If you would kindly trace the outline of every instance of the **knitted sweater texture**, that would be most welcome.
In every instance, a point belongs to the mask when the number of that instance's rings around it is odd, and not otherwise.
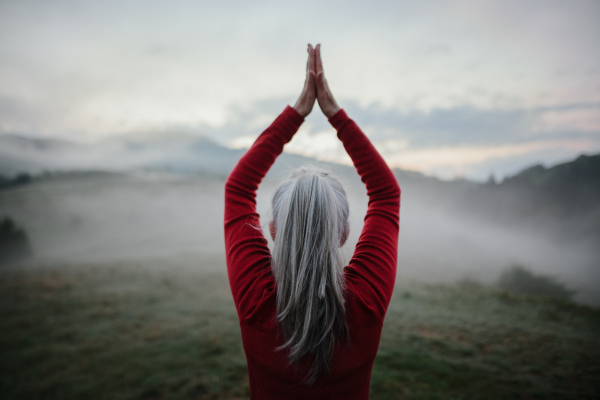
[[[310,359],[294,365],[289,365],[286,350],[275,350],[285,342],[276,320],[276,285],[271,268],[271,254],[260,227],[259,216],[256,211],[256,192],[261,181],[304,120],[294,109],[288,106],[258,138],[232,171],[225,185],[225,244],[229,282],[238,314],[247,361],[251,399],[368,399],[371,369],[378,349],[383,322],[395,283],[399,226],[400,188],[392,172],[360,128],[341,110],[329,119],[366,186],[369,200],[363,228],[351,260],[344,269],[346,318],[350,339],[347,345],[337,347],[332,360],[332,372],[310,387],[302,383],[310,368]]]

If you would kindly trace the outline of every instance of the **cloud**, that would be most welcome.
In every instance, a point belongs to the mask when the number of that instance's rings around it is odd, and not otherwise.
[[[600,104],[592,103],[565,104],[558,106],[523,109],[481,109],[471,106],[463,106],[445,109],[435,109],[430,112],[414,111],[403,112],[394,108],[374,104],[364,107],[356,102],[346,101],[345,109],[369,137],[391,165],[416,170],[446,178],[462,176],[483,180],[494,172],[499,178],[516,172],[521,168],[540,162],[550,163],[565,161],[582,153],[600,152]],[[233,147],[248,147],[283,109],[286,102],[284,98],[274,98],[260,101],[243,108],[232,108],[230,112],[231,118],[227,124],[212,129],[210,135]],[[285,151],[314,157],[322,160],[349,164],[350,161],[326,119],[316,105],[313,111]]]
[[[514,173],[523,167],[542,162],[549,163],[565,161],[582,153],[594,153],[600,151],[600,103],[572,103],[549,107],[504,109],[481,109],[471,106],[442,109],[435,109],[430,112],[414,111],[404,112],[391,108],[384,108],[376,104],[365,107],[350,103],[347,108],[349,113],[358,123],[380,149],[390,164],[416,170],[446,178],[462,176],[483,180],[492,172],[501,177]]]
[[[463,106],[445,109],[435,109],[430,112],[415,111],[403,112],[393,108],[374,104],[364,107],[350,100],[345,108],[349,114],[369,136],[391,165],[416,170],[446,178],[462,176],[483,180],[492,172],[501,177],[517,172],[521,168],[540,162],[553,163],[565,161],[582,153],[592,153],[600,151],[600,103],[574,103],[528,109],[481,109],[471,106]],[[350,163],[340,146],[335,147],[325,134],[327,128],[325,119],[314,118],[297,140],[297,145],[291,144],[288,150],[330,161]]]
[[[57,103],[52,103],[45,105],[41,105],[33,101],[29,101],[10,96],[4,96],[0,94],[0,133],[7,133],[26,132],[27,134],[35,136],[44,134],[44,128],[48,126],[56,123],[59,116],[64,115],[64,111]]]
[[[429,112],[417,111],[404,112],[394,108],[385,108],[377,104],[364,107],[350,101],[346,108],[353,117],[378,142],[393,137],[404,137],[412,148],[422,148],[446,146],[477,145],[495,146],[510,143],[520,143],[529,142],[534,138],[538,140],[552,140],[579,137],[583,138],[600,132],[600,103],[565,104],[557,106],[528,109],[521,108],[511,109],[481,109],[470,105],[441,109],[434,109]]]
[[[496,146],[460,146],[438,147],[423,149],[408,149],[396,152],[389,150],[387,145],[382,147],[382,154],[390,164],[431,174],[444,178],[466,177],[479,180],[484,180],[491,174],[502,177],[516,173],[524,167],[539,163],[544,160],[544,164],[555,163],[572,159],[576,155],[592,151],[600,151],[600,141],[580,140],[568,140],[534,141],[526,143],[512,143]]]
[[[395,160],[401,154],[415,161],[428,159],[428,171],[472,171],[500,160],[555,160],[550,143],[579,143],[578,151],[596,149],[600,120],[600,53],[596,51],[600,6],[592,1],[576,3],[496,1],[476,2],[459,0],[423,2],[389,1],[343,4],[333,1],[286,4],[268,1],[244,2],[124,2],[109,0],[100,3],[60,2],[0,2],[0,108],[0,129],[90,141],[131,131],[162,129],[177,126],[208,135],[220,143],[240,146],[251,142],[287,104],[293,104],[302,86],[306,42],[322,42],[326,73],[335,96],[373,140]],[[287,150],[343,161],[344,153],[328,135],[332,129],[316,108]],[[449,158],[462,159],[462,167],[430,161]]]
[[[292,104],[293,99],[286,97],[275,97],[262,99],[242,105],[232,105],[224,113],[223,124],[200,124],[197,129],[213,139],[220,144],[239,148],[248,143],[252,143],[261,132],[265,130],[284,109],[288,104]]]

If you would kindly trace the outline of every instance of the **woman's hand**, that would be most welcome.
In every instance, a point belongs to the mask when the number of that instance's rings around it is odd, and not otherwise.
[[[315,51],[310,43],[308,46],[308,57],[305,82],[303,90],[299,98],[293,108],[305,118],[310,113],[314,105],[316,97],[316,68]]]
[[[324,115],[328,118],[330,118],[337,113],[340,109],[331,92],[328,87],[327,81],[324,76],[320,52],[320,45],[319,43],[314,51],[316,62],[316,75],[317,97],[319,105]]]

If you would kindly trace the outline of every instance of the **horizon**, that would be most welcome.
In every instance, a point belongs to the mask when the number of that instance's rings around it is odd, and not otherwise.
[[[573,162],[577,159],[583,156],[589,157],[593,156],[600,155],[600,151],[596,153],[580,153],[568,159],[560,161],[548,163],[540,162],[534,162],[519,169],[514,173],[501,176],[492,173],[483,179],[477,179],[470,177],[459,176],[449,177],[441,177],[421,171],[394,166],[390,167],[393,169],[411,173],[416,173],[428,178],[433,178],[448,182],[465,180],[481,184],[489,182],[491,178],[498,184],[527,170],[542,165],[546,170],[567,163]],[[147,134],[140,132],[134,132],[113,137],[109,137],[93,143],[79,142],[70,139],[37,137],[14,133],[0,133],[0,137],[7,136],[22,138],[29,140],[46,140],[91,147],[108,143],[113,143],[121,141],[125,142],[130,138],[141,139]],[[99,165],[76,165],[68,169],[60,169],[44,168],[44,172],[38,173],[31,173],[27,171],[17,172],[11,174],[15,177],[21,173],[25,173],[35,176],[42,175],[46,172],[53,173],[67,173],[73,171],[100,171],[121,172],[134,171],[140,167],[120,167],[115,170],[110,168],[103,170]],[[210,143],[231,151],[240,150],[247,150],[247,147],[234,147],[224,146],[207,136],[197,135],[187,132],[175,132],[179,138],[185,137],[194,140],[210,141]],[[323,162],[348,167],[353,167],[351,160],[344,162],[326,160],[299,153],[284,151],[284,153],[303,156],[319,163]],[[151,133],[153,139],[161,139],[167,137],[173,133],[166,131],[156,131]],[[198,169],[197,172],[202,172],[202,169]],[[169,155],[165,150],[164,155]],[[147,145],[152,141],[146,141]],[[147,167],[141,166],[142,170]],[[3,156],[0,151],[0,158]],[[172,172],[177,175],[179,172]]]

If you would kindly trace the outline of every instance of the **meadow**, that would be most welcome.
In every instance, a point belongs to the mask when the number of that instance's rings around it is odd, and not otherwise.
[[[2,269],[0,275],[0,398],[8,399],[248,399],[248,382],[240,332],[222,257],[190,255],[162,259],[34,265]],[[451,285],[413,285],[401,282],[397,285],[386,319],[371,381],[371,399],[600,399],[600,309],[570,302],[531,296],[519,296],[470,282]]]

